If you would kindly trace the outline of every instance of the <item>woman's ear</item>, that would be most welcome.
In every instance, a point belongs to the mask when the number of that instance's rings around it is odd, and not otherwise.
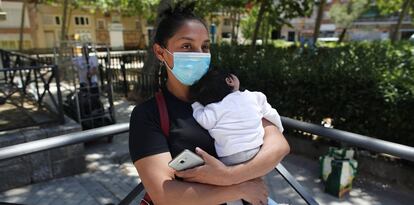
[[[153,51],[158,60],[161,60],[159,61],[164,62],[165,60],[163,56],[164,52],[164,50],[160,45],[155,43],[153,46]]]

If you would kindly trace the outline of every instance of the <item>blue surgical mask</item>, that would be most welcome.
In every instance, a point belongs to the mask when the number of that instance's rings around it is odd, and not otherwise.
[[[166,50],[169,54],[173,55],[174,63],[173,68],[171,68],[165,63],[167,67],[171,70],[175,77],[183,84],[189,86],[193,85],[197,81],[208,71],[210,63],[211,57],[210,53],[190,52],[175,52],[172,54],[167,50]]]

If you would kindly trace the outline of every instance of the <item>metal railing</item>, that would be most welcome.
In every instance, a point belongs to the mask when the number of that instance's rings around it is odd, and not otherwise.
[[[283,125],[287,128],[311,133],[323,136],[331,139],[345,142],[369,150],[382,153],[390,154],[394,156],[414,162],[414,148],[399,144],[373,138],[353,133],[335,129],[322,127],[322,126],[309,123],[303,122],[285,117],[282,117]],[[11,146],[0,148],[0,161],[14,158],[30,154],[52,149],[98,139],[104,137],[128,132],[129,128],[129,123],[121,123],[80,132],[72,133],[50,138],[29,142]],[[282,176],[308,204],[318,204],[307,189],[301,186],[289,172],[280,164],[275,168]],[[122,200],[120,204],[128,204],[132,202],[144,188],[141,183],[136,187]]]
[[[310,123],[300,121],[285,117],[281,117],[284,127],[302,131],[321,136],[338,141],[347,143],[351,145],[369,150],[375,152],[388,154],[404,159],[414,162],[414,148],[409,146],[378,139],[354,133],[336,129],[322,127],[322,126]]]

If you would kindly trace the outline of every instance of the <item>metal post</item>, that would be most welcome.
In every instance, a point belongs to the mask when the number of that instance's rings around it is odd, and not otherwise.
[[[57,89],[58,106],[57,107],[58,112],[59,120],[61,124],[64,124],[65,122],[63,111],[63,105],[62,96],[60,88],[60,80],[59,69],[57,65],[55,65],[52,67],[54,74],[55,72],[55,77]]]
[[[113,97],[113,93],[112,78],[111,59],[111,55],[110,51],[109,46],[106,47],[107,51],[107,61],[106,66],[107,86],[108,97],[109,105],[110,105],[109,110],[112,122],[115,124],[116,122],[115,112],[114,108]]]
[[[125,63],[123,58],[125,57],[122,57],[121,67],[121,71],[123,76],[123,85],[124,93],[125,97],[128,97],[128,87],[126,74]]]

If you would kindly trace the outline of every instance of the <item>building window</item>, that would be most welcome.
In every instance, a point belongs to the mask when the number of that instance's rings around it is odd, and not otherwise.
[[[60,21],[61,23],[60,18],[59,16],[55,16],[55,23],[56,25],[60,25]]]
[[[88,17],[78,16],[76,17],[75,18],[75,25],[82,26],[89,25],[89,19]]]
[[[293,31],[289,31],[288,34],[288,39],[287,40],[291,42],[294,42],[295,40],[295,32]]]
[[[61,17],[59,16],[46,15],[42,17],[43,23],[45,25],[51,26],[56,25],[61,25]]]

